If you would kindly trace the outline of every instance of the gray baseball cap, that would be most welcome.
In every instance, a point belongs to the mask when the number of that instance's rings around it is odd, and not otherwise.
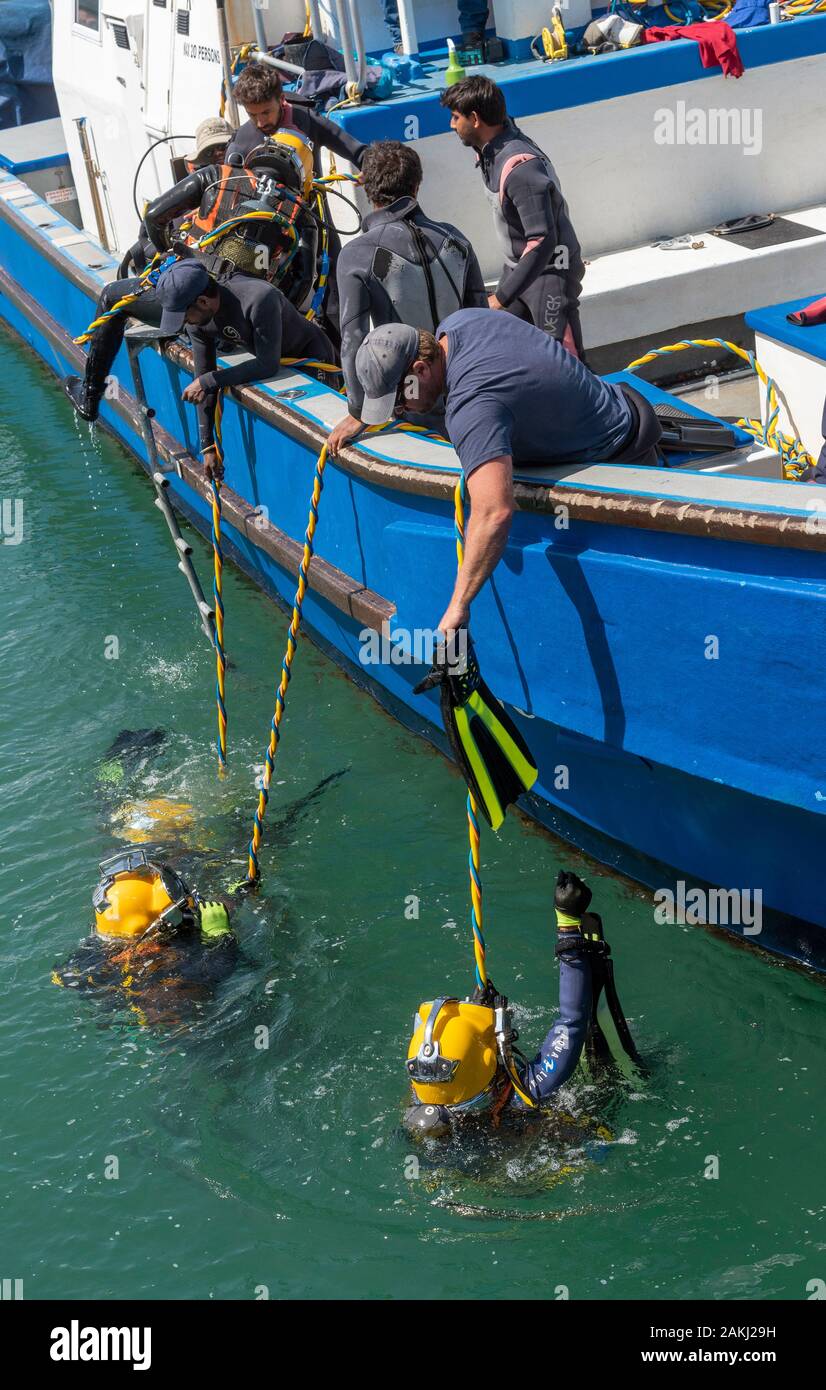
[[[393,323],[373,329],[366,337],[357,352],[355,362],[356,374],[365,394],[360,416],[366,425],[383,425],[393,418],[398,390],[416,357],[418,349],[418,331],[409,325]]]
[[[162,306],[160,329],[163,336],[173,336],[179,333],[184,324],[186,311],[199,296],[205,293],[210,283],[210,275],[203,263],[191,256],[177,262],[159,276],[156,288],[156,294]]]

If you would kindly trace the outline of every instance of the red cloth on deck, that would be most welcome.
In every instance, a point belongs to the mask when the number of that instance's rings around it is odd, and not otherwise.
[[[816,326],[826,323],[826,296],[813,302],[801,310],[790,313],[786,316],[787,320],[799,326]]]
[[[704,67],[719,65],[726,76],[740,77],[745,70],[737,44],[736,35],[730,26],[720,19],[683,26],[652,27],[645,30],[645,43],[685,38],[694,40],[699,44],[701,61]]]

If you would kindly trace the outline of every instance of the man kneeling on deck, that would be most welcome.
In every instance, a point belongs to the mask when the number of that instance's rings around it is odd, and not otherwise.
[[[200,444],[208,474],[217,466],[211,426],[217,390],[268,379],[277,373],[283,356],[333,362],[333,348],[322,330],[305,319],[274,286],[242,274],[218,284],[199,260],[185,257],[160,274],[156,287],[140,291],[137,300],[96,329],[90,345],[84,380],[69,375],[63,385],[77,412],[86,420],[95,421],[109,372],[123,340],[126,314],[159,328],[162,339],[176,337],[186,325],[193,348],[195,379],[185,388],[182,398],[198,406]],[[125,295],[139,291],[140,280],[115,281],[104,289],[98,304],[98,317]],[[253,357],[229,368],[217,368],[217,355],[244,347]]]
[[[448,609],[437,626],[446,633],[467,626],[471,602],[491,574],[505,550],[513,511],[513,466],[587,463],[601,461],[655,465],[661,428],[650,404],[630,386],[602,381],[547,333],[510,315],[496,315],[494,332],[489,310],[469,309],[455,312],[440,324],[435,335],[395,323],[370,331],[356,357],[356,370],[365,394],[360,418],[367,424],[383,424],[395,415],[428,413],[443,392],[446,398],[446,428],[466,476],[471,508],[464,559]]]

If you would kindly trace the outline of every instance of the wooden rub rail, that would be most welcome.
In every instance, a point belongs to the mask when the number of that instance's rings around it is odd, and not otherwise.
[[[811,551],[824,550],[823,532],[807,516],[706,503],[632,495],[605,488],[578,491],[574,486],[515,484],[515,505],[521,510],[552,513],[563,505],[573,520],[705,538]],[[336,458],[336,466],[376,486],[452,502],[456,473],[425,471],[409,464],[388,462],[367,455],[357,446],[349,446]],[[231,389],[243,406],[307,448],[319,450],[328,433],[322,425],[301,417],[286,404],[253,385]],[[7,222],[66,278],[95,300],[101,284],[79,266],[73,263],[7,201],[0,197],[0,220]],[[0,271],[1,290],[59,347],[63,355],[82,367],[83,356],[56,322],[7,274]],[[191,354],[181,344],[166,348],[167,357],[191,371]],[[251,539],[264,551],[265,526],[258,523]],[[367,606],[378,604],[392,613],[395,608],[372,594]],[[346,603],[370,592],[356,588]],[[283,536],[285,547],[297,544]]]
[[[396,606],[365,587],[316,554],[312,562],[310,588],[337,608],[365,626],[380,631],[383,622],[390,622],[396,611]],[[303,543],[294,540],[266,519],[245,499],[224,484],[221,489],[223,517],[226,521],[278,564],[292,574],[297,574],[303,553]],[[202,468],[189,453],[182,453],[175,438],[156,423],[155,432],[159,452],[175,469],[191,489],[207,501],[208,491]]]
[[[395,605],[361,584],[319,556],[314,556],[311,573],[311,589],[338,610],[362,625],[378,631],[396,615]],[[222,489],[223,512],[226,521],[257,548],[293,575],[297,574],[304,546],[275,526],[238,494],[224,485]],[[0,291],[50,342],[63,358],[82,371],[86,356],[60,325],[0,267]],[[154,432],[160,456],[197,495],[208,502],[208,487],[202,469],[192,455],[182,449],[174,437],[154,420]],[[114,409],[136,433],[140,434],[140,414],[137,400],[121,388],[112,403]]]

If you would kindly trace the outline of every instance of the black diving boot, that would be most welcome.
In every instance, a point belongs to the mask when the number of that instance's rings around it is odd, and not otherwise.
[[[89,387],[86,381],[76,375],[68,375],[63,380],[63,388],[78,415],[86,421],[93,422],[98,419],[100,393]]]
[[[99,406],[120,340],[107,333],[97,332],[90,341],[83,379],[73,374],[63,379],[63,388],[78,415],[86,421],[93,422],[98,418]]]

